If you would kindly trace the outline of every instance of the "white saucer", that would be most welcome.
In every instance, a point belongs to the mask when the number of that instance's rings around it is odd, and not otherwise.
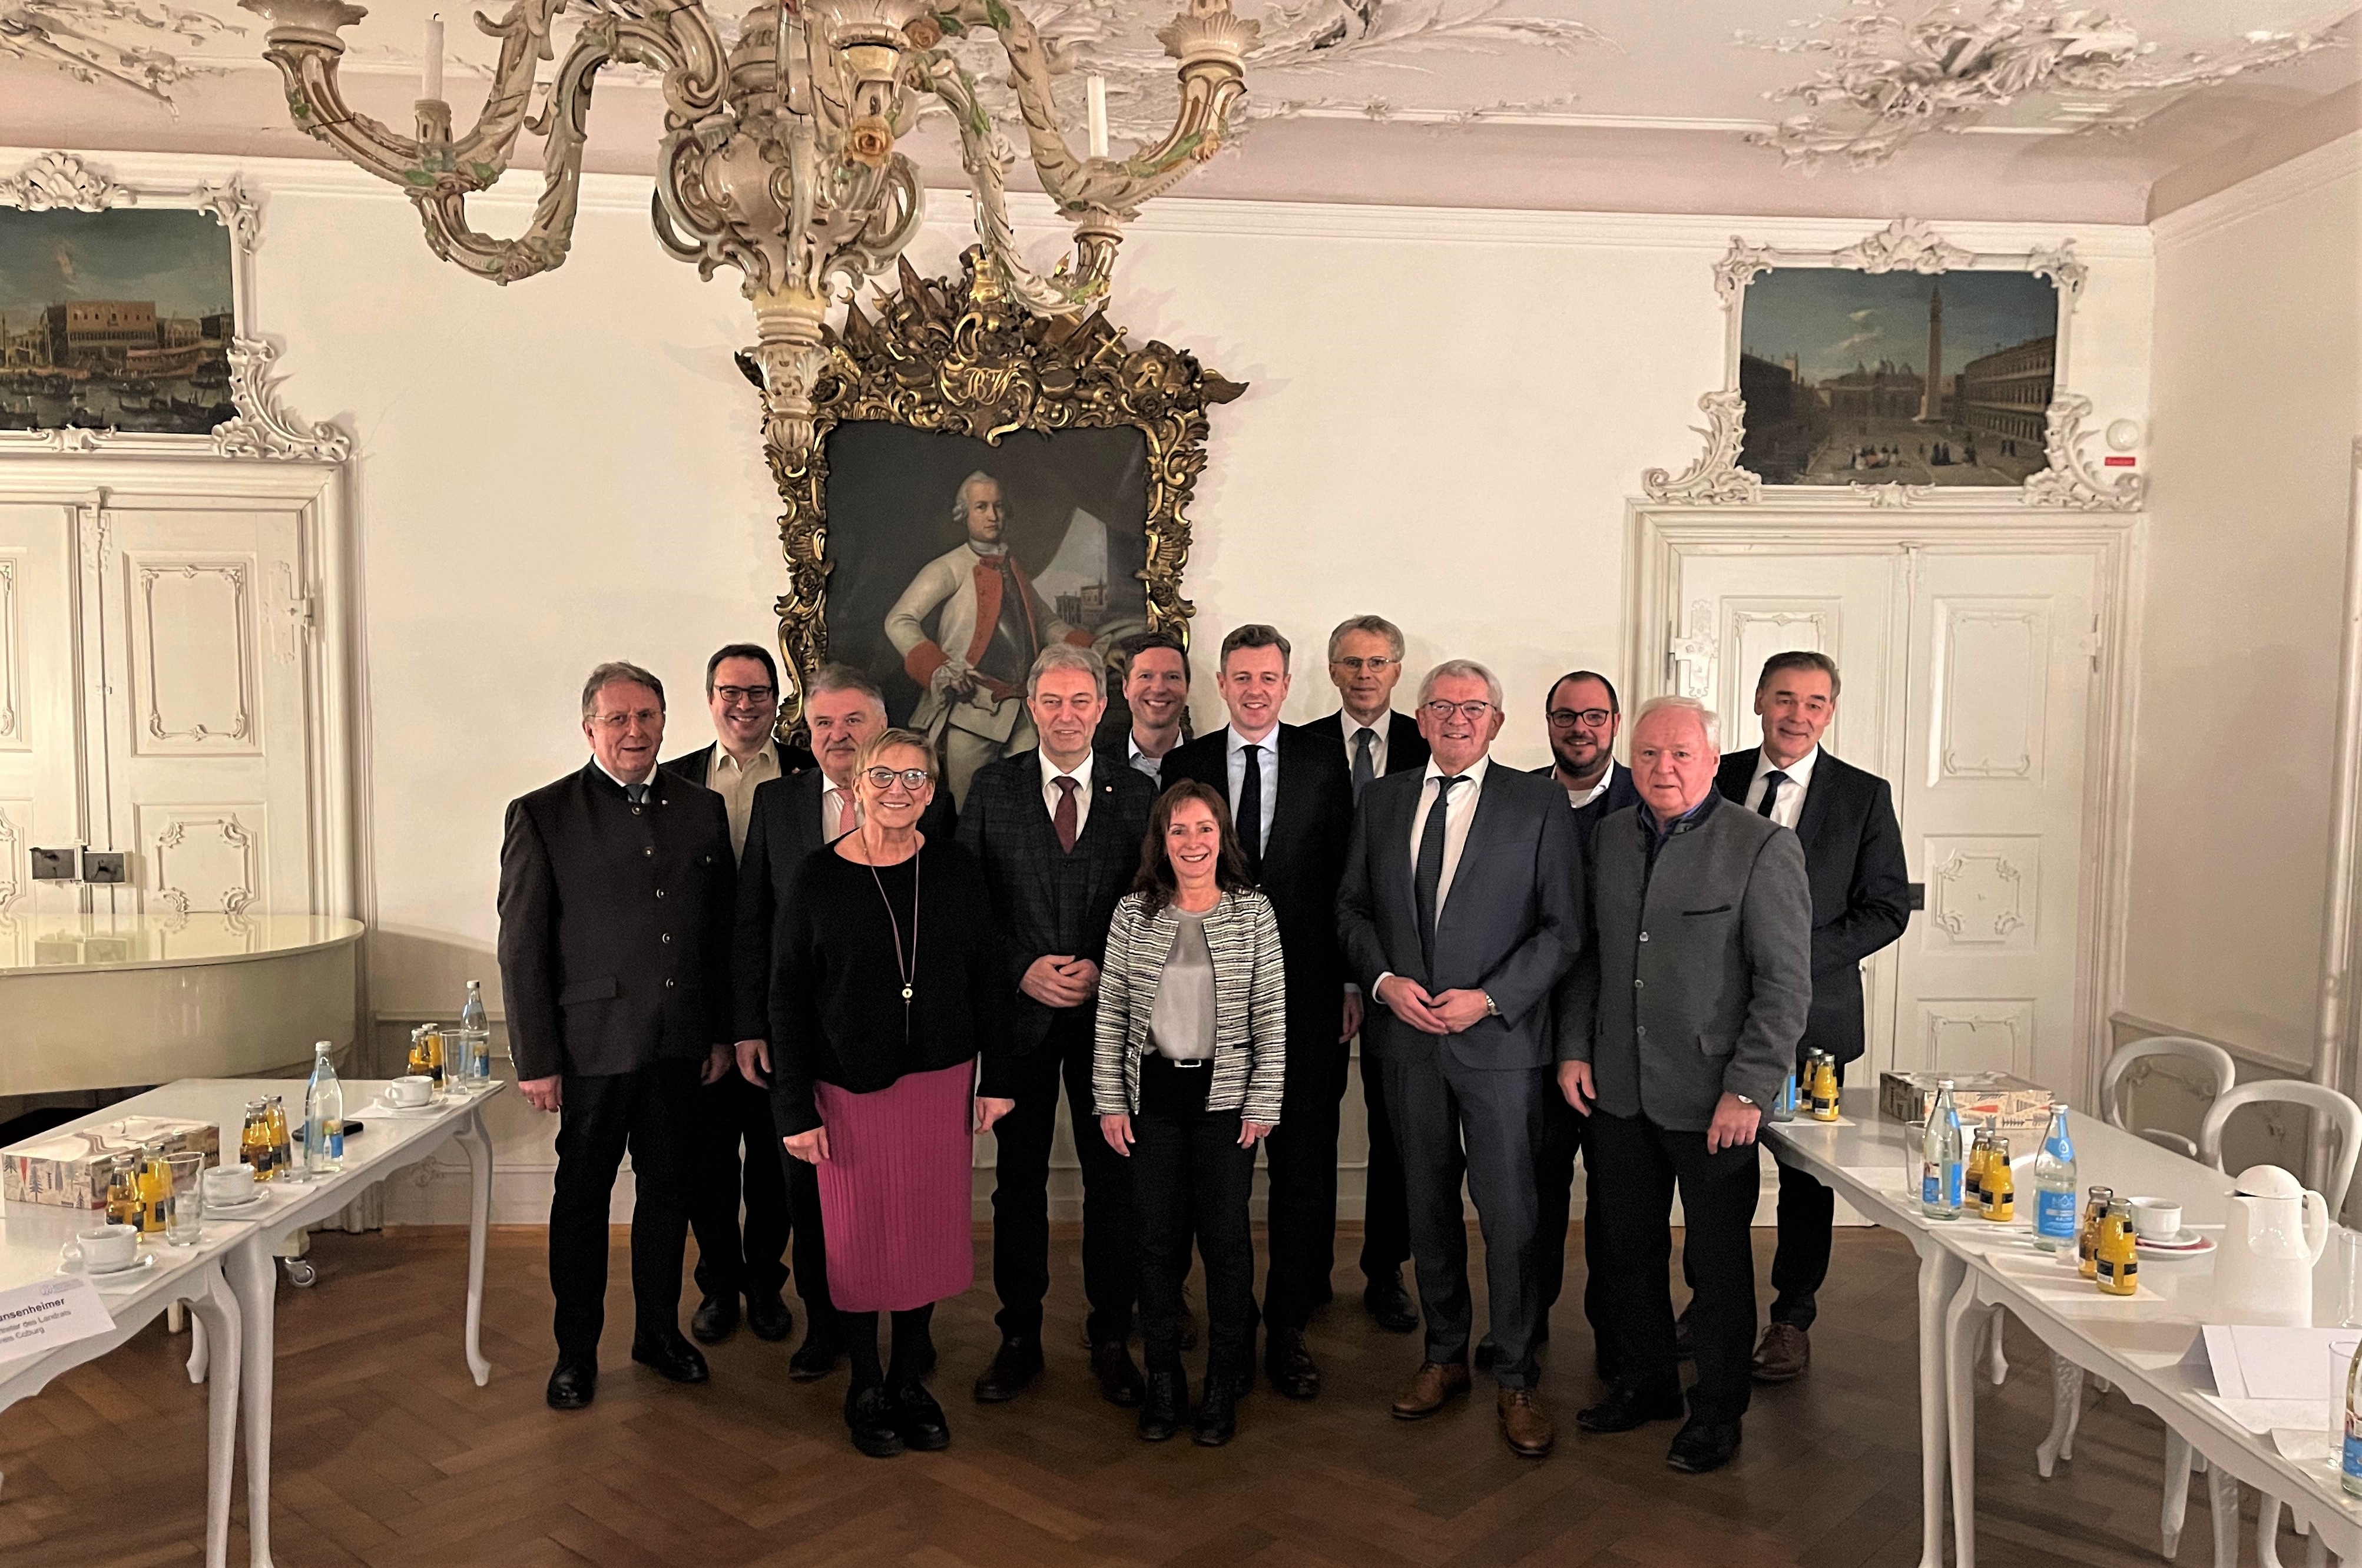
[[[249,1197],[242,1200],[232,1202],[216,1199],[208,1194],[203,1196],[206,1213],[237,1213],[259,1206],[265,1202],[268,1194],[259,1186]]]
[[[414,1119],[433,1116],[440,1113],[444,1107],[433,1099],[422,1106],[393,1106],[380,1099],[365,1109],[363,1115],[381,1115],[397,1119]]]
[[[94,1270],[85,1265],[61,1266],[59,1271],[61,1275],[79,1275],[97,1284],[125,1279],[154,1265],[157,1256],[150,1252],[139,1255],[133,1263],[114,1269]]]
[[[2170,1242],[2158,1242],[2136,1236],[2136,1248],[2139,1252],[2161,1257],[2202,1255],[2214,1250],[2216,1243],[2213,1239],[2196,1231],[2184,1226]]]

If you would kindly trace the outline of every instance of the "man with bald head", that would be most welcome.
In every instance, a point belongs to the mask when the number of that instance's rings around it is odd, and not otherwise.
[[[1592,832],[1590,903],[1594,940],[1558,993],[1555,1039],[1560,1088],[1571,1107],[1589,1113],[1586,1142],[1592,1214],[1611,1269],[1595,1333],[1616,1348],[1606,1397],[1576,1416],[1584,1431],[1614,1433],[1683,1415],[1668,1275],[1672,1195],[1682,1197],[1697,1377],[1667,1463],[1688,1474],[1716,1469],[1736,1453],[1749,1398],[1755,1309],[1750,1225],[1759,1189],[1758,1123],[1791,1070],[1811,1002],[1812,902],[1803,848],[1791,829],[1726,801],[1715,788],[1719,758],[1715,715],[1691,699],[1660,696],[1640,708],[1631,733],[1631,769],[1640,803],[1605,817]]]

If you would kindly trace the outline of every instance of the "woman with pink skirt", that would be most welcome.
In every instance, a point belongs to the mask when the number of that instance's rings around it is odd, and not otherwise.
[[[860,826],[803,863],[772,970],[773,1106],[788,1154],[816,1165],[830,1286],[853,1373],[844,1412],[855,1446],[876,1458],[948,1445],[946,1417],[922,1381],[936,1361],[929,1326],[934,1301],[964,1293],[974,1278],[971,1203],[972,1140],[1014,1106],[1000,1088],[1007,988],[981,868],[956,843],[927,841],[915,828],[935,789],[933,752],[921,734],[888,729],[865,745],[854,779]],[[878,1313],[891,1316],[891,1357],[880,1364]]]

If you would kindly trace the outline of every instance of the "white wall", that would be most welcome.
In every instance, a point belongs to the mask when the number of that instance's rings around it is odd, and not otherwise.
[[[2362,137],[2358,133],[2171,215],[2156,225],[2155,403],[2148,447],[2155,454],[2135,767],[2130,912],[2120,1006],[2127,1013],[2301,1072],[2312,1065],[2329,836],[2338,648],[2352,445],[2362,421]]]

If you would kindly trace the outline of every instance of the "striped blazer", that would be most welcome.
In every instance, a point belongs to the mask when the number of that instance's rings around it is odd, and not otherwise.
[[[1285,1066],[1286,1021],[1285,967],[1276,917],[1268,900],[1258,891],[1229,891],[1203,922],[1216,978],[1216,1040],[1207,1110],[1241,1112],[1242,1120],[1272,1126],[1279,1121]],[[1163,971],[1180,922],[1169,905],[1151,916],[1141,894],[1127,894],[1118,906],[1106,941],[1098,1003],[1093,1083],[1095,1111],[1101,1116],[1137,1113],[1141,1059],[1153,1050],[1148,1027]]]

